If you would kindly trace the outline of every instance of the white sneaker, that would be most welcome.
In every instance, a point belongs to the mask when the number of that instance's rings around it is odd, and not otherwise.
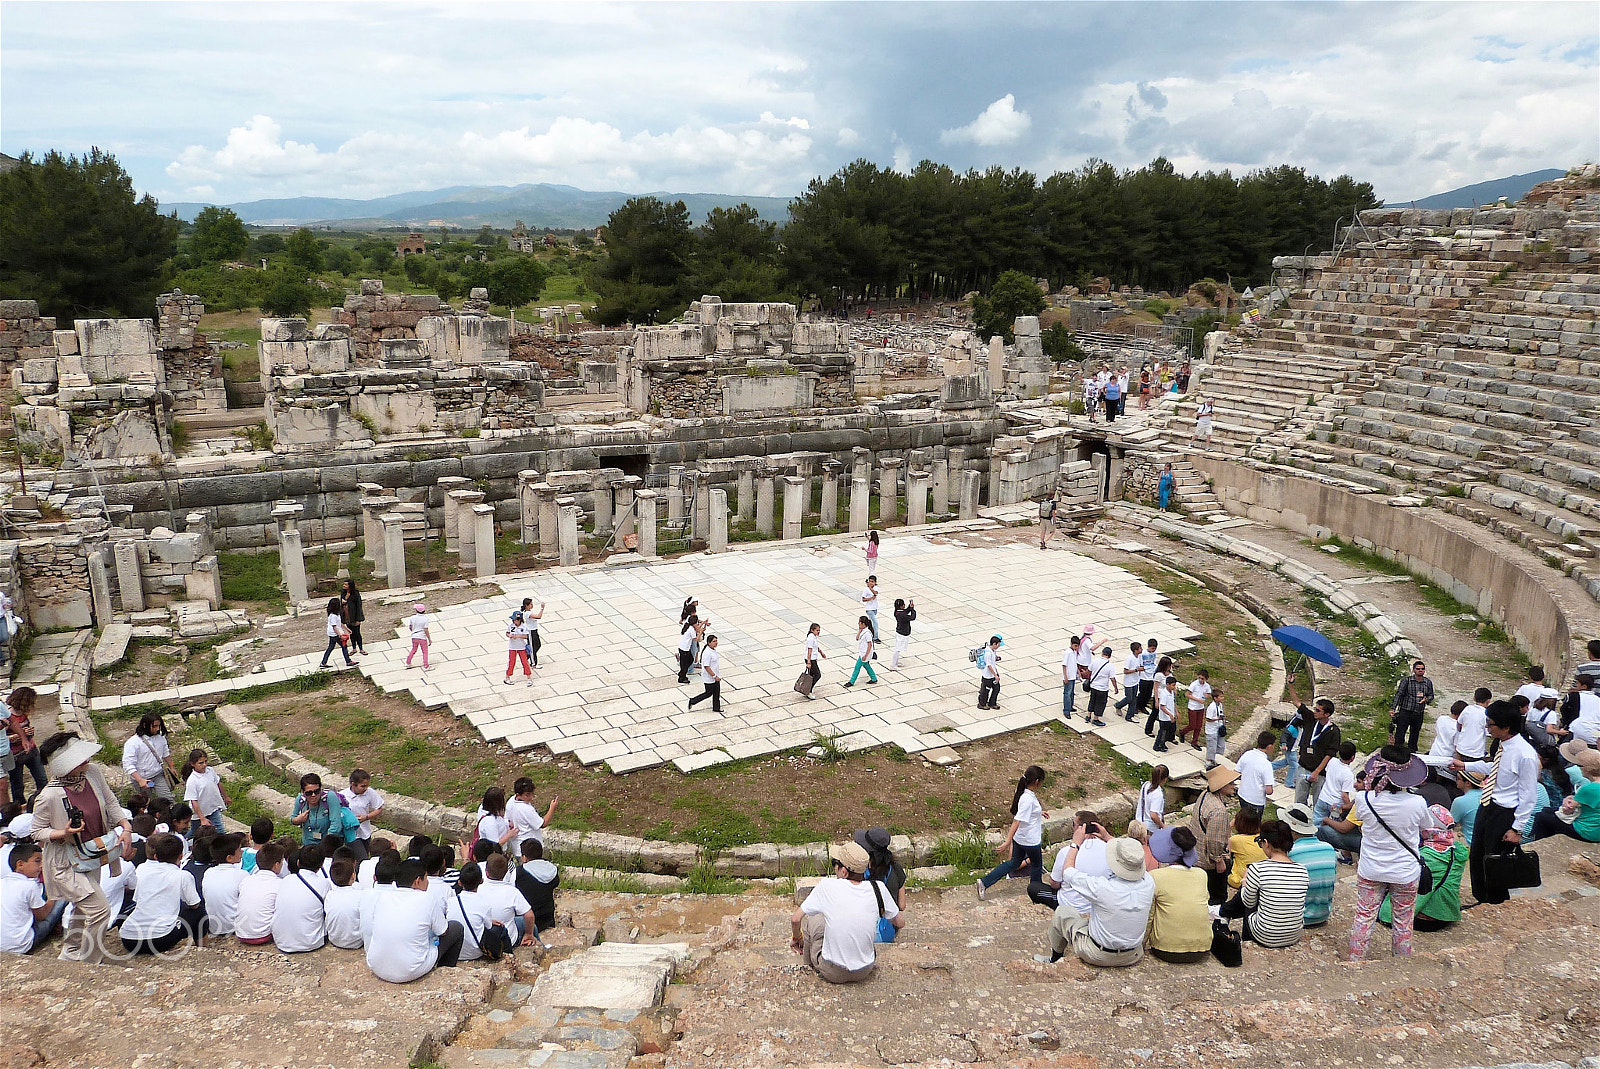
[[[986,889],[981,878],[975,881],[975,885],[978,899],[981,901],[986,901]]]

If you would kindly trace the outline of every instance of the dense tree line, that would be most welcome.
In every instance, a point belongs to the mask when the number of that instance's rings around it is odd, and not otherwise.
[[[1053,288],[1105,276],[1117,283],[1178,292],[1204,276],[1258,282],[1269,277],[1272,256],[1331,246],[1335,224],[1353,211],[1379,205],[1370,185],[1342,175],[1329,182],[1295,167],[1283,166],[1235,177],[1229,172],[1181,175],[1163,158],[1143,168],[1121,172],[1101,160],[1043,180],[1021,169],[958,172],[928,160],[906,175],[860,159],[826,178],[818,177],[790,207],[790,220],[781,230],[742,207],[693,229],[684,206],[641,197],[618,209],[607,228],[608,259],[593,271],[603,322],[656,321],[673,317],[699,292],[720,292],[725,299],[773,299],[786,292],[820,299],[826,307],[905,296],[957,299],[972,291],[988,291],[1007,269],[1049,279]]]

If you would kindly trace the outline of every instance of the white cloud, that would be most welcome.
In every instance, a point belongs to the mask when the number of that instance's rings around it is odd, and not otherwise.
[[[891,166],[893,170],[906,174],[910,173],[912,165],[912,155],[910,147],[904,143],[897,140],[894,146]]]
[[[941,143],[948,145],[967,141],[982,146],[994,146],[1014,143],[1023,137],[1031,127],[1032,121],[1027,112],[1015,110],[1015,94],[1008,94],[987,107],[972,123],[962,127],[943,131],[940,135]]]
[[[836,142],[839,147],[848,148],[859,144],[862,139],[860,133],[849,127],[843,127],[838,130],[836,137]]]
[[[278,177],[306,175],[321,170],[325,157],[312,142],[303,144],[283,139],[281,127],[271,117],[257,114],[243,125],[230,129],[223,147],[211,153],[199,145],[188,146],[177,160],[167,166],[166,174],[181,181],[218,180],[228,175],[244,173],[255,177]]]
[[[786,125],[802,130],[810,130],[810,124],[808,120],[798,116],[787,119],[780,119],[769,111],[764,111],[760,117],[760,122],[767,125]]]

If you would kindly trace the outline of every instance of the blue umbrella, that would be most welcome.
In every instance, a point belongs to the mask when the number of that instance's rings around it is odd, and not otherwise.
[[[1332,642],[1318,631],[1300,625],[1292,625],[1279,628],[1271,632],[1271,636],[1284,647],[1299,653],[1308,658],[1337,667],[1343,666],[1342,656]]]

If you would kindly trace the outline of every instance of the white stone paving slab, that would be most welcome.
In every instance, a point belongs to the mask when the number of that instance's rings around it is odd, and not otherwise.
[[[431,668],[404,667],[409,641],[372,641],[359,669],[388,692],[408,693],[430,709],[447,705],[487,737],[521,749],[538,745],[622,772],[669,763],[685,771],[807,744],[818,733],[836,735],[846,750],[894,743],[919,753],[1060,719],[1060,654],[1087,622],[1120,659],[1132,639],[1158,638],[1164,653],[1182,654],[1194,632],[1167,609],[1164,596],[1126,571],[1068,552],[1041,553],[1028,544],[975,548],[913,534],[886,539],[877,567],[881,594],[879,684],[841,688],[853,665],[855,625],[865,570],[855,545],[808,545],[688,557],[621,570],[593,566],[502,578],[506,596],[447,607],[433,614]],[[675,684],[678,612],[686,594],[695,595],[719,639],[725,679],[723,712],[685,704],[702,686]],[[541,629],[540,667],[529,682],[519,673],[504,686],[507,617],[524,596],[547,603]],[[977,674],[966,653],[996,632],[1004,636],[1000,710],[976,710]],[[823,624],[824,675],[811,702],[793,692],[807,623]],[[908,658],[897,673],[887,670],[893,642],[892,602],[897,597],[915,598],[918,614]],[[913,725],[935,713],[944,718],[926,732]]]

